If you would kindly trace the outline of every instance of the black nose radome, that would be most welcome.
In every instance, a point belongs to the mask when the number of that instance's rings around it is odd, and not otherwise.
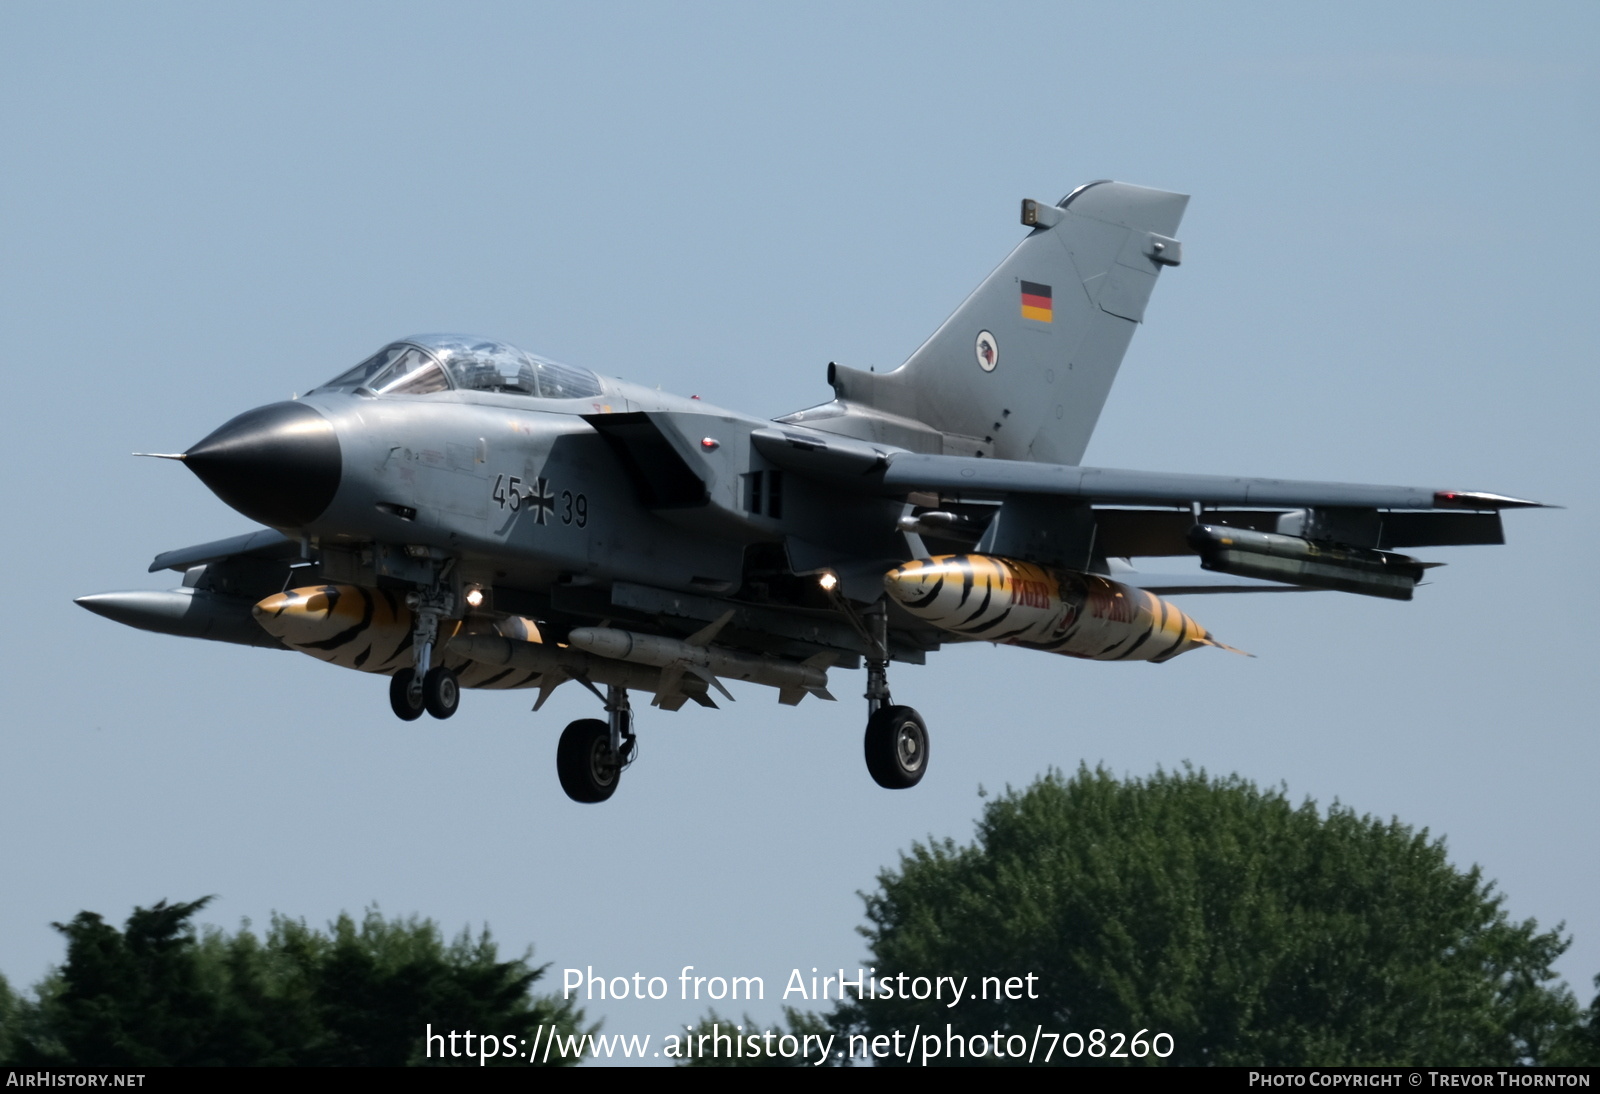
[[[303,526],[321,515],[332,501],[340,482],[342,465],[339,442],[332,424],[314,409],[298,402],[283,402],[260,407],[235,417],[186,451],[183,461],[219,498],[249,518],[277,528]]]

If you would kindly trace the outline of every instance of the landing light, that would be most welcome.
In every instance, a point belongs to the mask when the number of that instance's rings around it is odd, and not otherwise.
[[[484,603],[484,595],[482,589],[474,587],[467,591],[465,598],[467,604],[473,608],[478,608]]]
[[[838,586],[838,579],[836,575],[830,572],[824,572],[819,578],[819,584],[824,591],[832,592]]]

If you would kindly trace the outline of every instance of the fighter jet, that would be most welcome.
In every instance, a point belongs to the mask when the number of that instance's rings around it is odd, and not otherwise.
[[[163,633],[301,652],[343,667],[386,677],[394,715],[451,717],[464,689],[536,689],[535,712],[566,681],[594,692],[607,717],[568,724],[555,749],[560,785],[578,803],[608,800],[637,751],[631,692],[666,710],[731,698],[726,680],[773,687],[781,704],[831,699],[829,673],[866,667],[866,769],[885,788],[917,785],[930,761],[923,717],[890,697],[889,664],[922,662],[945,643],[987,640],[1091,660],[1162,662],[1199,647],[1230,648],[1164,597],[1184,593],[1325,589],[1407,600],[1430,565],[1398,549],[1503,542],[1501,510],[1538,504],[1492,493],[1082,467],[1080,459],[1159,276],[1183,261],[1177,231],[1188,196],[1111,181],[1083,184],[1055,204],[1022,201],[1023,240],[926,342],[893,372],[827,366],[832,401],[768,421],[595,374],[490,339],[445,333],[402,338],[298,399],[245,411],[184,452],[171,454],[261,531],[160,554],[149,569],[183,574],[180,589],[86,595],[76,603],[123,624]],[[1201,570],[1165,579],[1134,571],[1125,559],[1198,555]]]

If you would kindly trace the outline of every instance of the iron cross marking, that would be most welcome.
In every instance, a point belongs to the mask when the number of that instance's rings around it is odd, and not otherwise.
[[[525,496],[526,500],[535,504],[535,517],[537,525],[545,525],[554,519],[556,495],[547,479],[539,477],[534,480]]]

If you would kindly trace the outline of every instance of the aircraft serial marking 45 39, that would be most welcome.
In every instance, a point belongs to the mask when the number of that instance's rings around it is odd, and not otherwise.
[[[630,691],[665,709],[715,704],[728,678],[772,687],[785,705],[829,694],[829,672],[866,666],[866,768],[882,787],[915,786],[929,765],[929,736],[919,713],[890,699],[889,663],[920,663],[947,641],[991,641],[1100,661],[1162,661],[1220,641],[1162,594],[1314,588],[1408,600],[1428,565],[1398,549],[1503,542],[1501,510],[1537,504],[1491,493],[1093,468],[1078,463],[1159,275],[1183,258],[1176,234],[1187,196],[1105,180],[1078,187],[1058,203],[1022,202],[1026,238],[902,366],[885,374],[829,365],[833,401],[768,422],[605,377],[483,338],[440,334],[401,339],[301,398],[245,411],[175,458],[262,531],[158,555],[149,569],[181,572],[182,588],[85,596],[77,603],[119,622],[158,632],[302,652],[340,666],[388,677],[391,708],[402,719],[453,714],[462,688],[537,689],[536,711],[567,680],[593,691],[608,717],[575,721],[560,736],[556,758],[561,787],[577,802],[607,800],[637,750]],[[1135,572],[1119,559],[1198,554],[1204,572],[1165,579]]]

